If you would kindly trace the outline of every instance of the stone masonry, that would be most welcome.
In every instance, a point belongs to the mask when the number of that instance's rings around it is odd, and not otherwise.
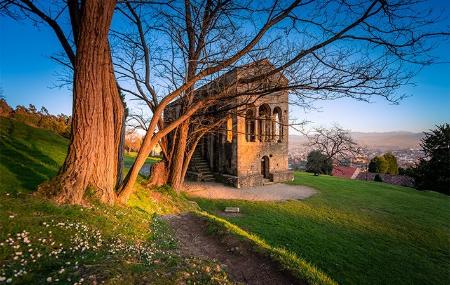
[[[225,104],[236,106],[220,116],[228,116],[225,125],[209,133],[203,137],[197,146],[194,157],[189,166],[188,178],[199,181],[211,181],[211,172],[216,180],[239,188],[256,186],[293,180],[293,172],[288,169],[288,90],[280,88],[280,91],[267,94],[263,96],[252,95],[238,96],[231,96]],[[267,61],[262,61],[252,65],[230,71],[206,86],[200,88],[197,92],[212,92],[214,85],[226,85],[230,94],[243,94],[250,89],[255,90],[261,86],[275,86],[286,86],[287,80],[282,74],[278,73],[262,83],[240,84],[234,84],[239,78],[257,74],[274,67]],[[165,114],[165,119],[176,117],[177,101],[175,101]],[[210,169],[205,169],[206,164]]]

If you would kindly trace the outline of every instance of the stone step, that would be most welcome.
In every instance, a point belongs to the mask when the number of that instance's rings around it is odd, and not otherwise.
[[[215,181],[214,175],[211,171],[208,161],[199,153],[195,152],[192,157],[190,163],[189,168],[193,170],[195,172],[199,173],[200,176],[202,181],[207,182],[211,182]]]
[[[266,185],[271,185],[275,183],[270,180],[271,179],[264,178],[263,181],[263,183],[261,184]]]
[[[207,164],[194,164],[195,167],[200,168],[204,168],[209,169],[209,165]]]
[[[196,163],[209,163],[205,160],[191,160],[191,162]]]
[[[194,164],[192,165],[198,168],[205,168],[209,169],[209,165],[207,164]]]

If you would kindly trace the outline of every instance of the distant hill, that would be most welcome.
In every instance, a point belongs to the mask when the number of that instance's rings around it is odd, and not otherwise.
[[[419,148],[420,141],[423,136],[423,133],[416,133],[399,131],[397,132],[352,132],[351,134],[354,139],[360,144],[369,148],[384,151],[388,151],[413,148],[415,149]],[[300,147],[306,143],[307,141],[306,137],[302,135],[289,135],[289,149]]]

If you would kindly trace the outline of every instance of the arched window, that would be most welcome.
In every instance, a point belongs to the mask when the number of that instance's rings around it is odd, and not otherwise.
[[[231,143],[233,138],[233,134],[232,127],[233,127],[232,118],[231,116],[228,116],[226,122],[226,140]]]
[[[283,139],[283,133],[282,116],[282,112],[280,107],[275,107],[273,113],[273,133],[274,141],[279,142],[281,142]]]
[[[259,138],[261,142],[267,142],[271,140],[271,111],[269,105],[265,104],[264,104],[259,107],[258,111],[259,133]]]
[[[249,108],[248,110],[247,108],[245,119],[245,131],[246,141],[249,142],[254,142],[255,140],[255,127],[256,129],[255,122],[255,115],[253,110]]]

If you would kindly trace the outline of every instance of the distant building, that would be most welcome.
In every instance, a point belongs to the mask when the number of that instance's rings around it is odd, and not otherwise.
[[[351,179],[356,179],[359,173],[360,173],[360,169],[356,167],[340,166],[334,166],[332,172],[332,176],[341,177]]]
[[[414,187],[415,183],[414,178],[407,176],[403,175],[399,175],[381,174],[382,173],[378,174],[384,183],[409,187]],[[356,179],[360,180],[373,181],[374,181],[375,177],[378,173],[365,172],[361,172],[357,175]]]

